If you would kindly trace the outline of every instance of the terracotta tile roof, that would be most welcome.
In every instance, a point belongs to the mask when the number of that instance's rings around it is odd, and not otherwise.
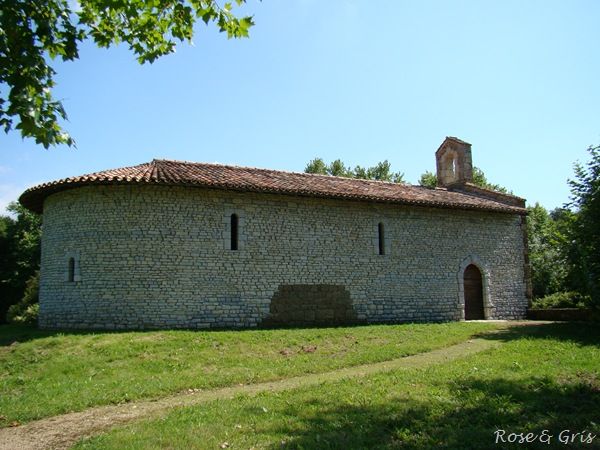
[[[463,140],[453,136],[447,136],[445,140],[442,144],[442,145],[448,140],[456,142],[460,144],[471,146],[471,144]]]
[[[485,197],[481,192],[476,194],[443,189],[433,189],[417,186],[369,180],[354,179],[322,175],[289,172],[214,164],[164,160],[155,160],[151,162],[134,166],[103,171],[46,183],[30,188],[23,193],[19,200],[27,208],[38,213],[42,212],[44,199],[53,193],[81,186],[104,184],[152,184],[190,186],[252,192],[258,192],[304,196],[393,203],[448,208],[485,210],[524,214],[524,202],[517,197],[512,197],[513,201],[506,201]]]

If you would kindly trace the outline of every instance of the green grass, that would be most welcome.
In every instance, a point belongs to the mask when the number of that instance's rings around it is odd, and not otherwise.
[[[0,326],[0,428],[15,421],[24,422],[99,405],[112,404],[163,396],[192,388],[202,389],[279,379],[301,374],[322,372],[344,367],[392,359],[458,343],[479,332],[493,329],[496,325],[481,323],[447,323],[439,324],[400,325],[276,330],[218,331],[164,331],[103,333],[83,332],[52,332],[14,326]]]
[[[427,368],[398,371],[279,393],[267,393],[254,397],[241,396],[235,399],[175,410],[163,418],[141,421],[79,443],[77,449],[205,449],[293,448],[297,449],[434,448],[469,449],[514,448],[600,448],[600,327],[589,324],[552,324],[528,328],[520,328],[486,337],[504,341],[503,346],[452,362]],[[538,441],[530,444],[495,444],[494,431],[502,428],[508,433],[540,433],[546,429],[553,436],[549,445]],[[592,444],[564,444],[558,438],[562,430],[577,432],[587,431],[599,435]]]

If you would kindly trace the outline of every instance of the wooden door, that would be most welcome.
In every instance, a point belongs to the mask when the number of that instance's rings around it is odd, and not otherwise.
[[[479,270],[475,265],[469,265],[464,272],[464,288],[465,310],[465,320],[478,320],[485,319],[483,303],[483,289],[481,272]]]

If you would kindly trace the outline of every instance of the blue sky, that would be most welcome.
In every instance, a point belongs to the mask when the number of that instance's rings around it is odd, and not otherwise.
[[[137,164],[157,158],[223,163],[302,172],[307,162],[318,155],[328,161],[339,158],[350,165],[371,165],[386,159],[413,184],[425,170],[435,170],[434,152],[447,134],[472,142],[473,163],[484,170],[489,180],[507,187],[517,194],[552,209],[565,203],[570,195],[566,181],[573,174],[573,161],[587,161],[586,147],[600,143],[600,50],[600,1],[387,1],[249,0],[244,10],[256,18],[249,40],[228,40],[213,27],[198,26],[193,45],[179,44],[177,52],[150,65],[140,66],[126,47],[99,49],[89,43],[82,45],[79,61],[55,64],[58,75],[55,96],[62,99],[70,119],[65,127],[77,141],[77,149],[62,147],[45,150],[16,134],[0,135],[0,210],[30,185],[100,170]]]

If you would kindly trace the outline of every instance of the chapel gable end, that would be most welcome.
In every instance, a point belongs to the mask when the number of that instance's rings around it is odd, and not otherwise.
[[[436,152],[436,164],[437,186],[448,191],[465,193],[471,196],[493,201],[502,204],[514,207],[525,208],[525,200],[512,194],[504,193],[495,191],[488,188],[479,186],[473,183],[473,170],[471,148],[472,145],[455,137],[447,137]]]

